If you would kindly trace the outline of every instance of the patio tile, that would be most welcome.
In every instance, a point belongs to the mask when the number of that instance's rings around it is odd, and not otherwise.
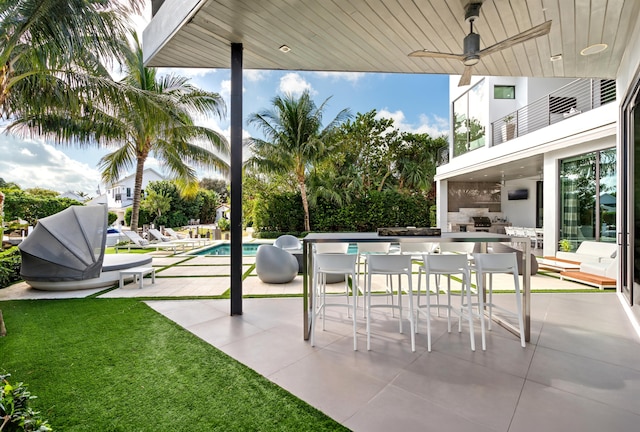
[[[435,352],[425,353],[401,372],[393,382],[394,385],[441,406],[455,407],[455,411],[474,423],[498,430],[507,430],[525,379]]]
[[[164,267],[181,263],[189,262],[191,258],[187,256],[174,256],[162,257],[154,256],[152,262],[152,266],[157,267]]]
[[[301,275],[296,276],[291,282],[280,284],[270,284],[262,282],[257,276],[254,276],[252,271],[252,275],[248,276],[243,282],[243,295],[289,295],[302,294],[303,290],[302,283],[303,283],[303,279]]]
[[[99,296],[101,298],[124,298],[147,297],[174,297],[197,296],[216,296],[221,295],[229,289],[230,283],[229,278],[225,277],[204,277],[182,278],[166,278],[156,277],[156,283],[152,284],[150,278],[145,278],[144,282],[144,286],[141,290],[137,284],[130,283],[121,288],[117,288]]]
[[[594,360],[576,355],[542,347],[538,347],[534,358],[531,364],[531,369],[527,379],[586,398],[620,408],[640,415],[640,406],[637,401],[640,394],[640,371],[635,364],[630,367],[619,366],[605,361]],[[592,346],[592,349],[598,349],[597,344]]]
[[[583,397],[530,381],[526,382],[508,432],[564,432],[571,431],[592,432],[615,431],[630,431],[637,430],[640,422],[640,416],[614,406],[591,400]]]
[[[319,350],[312,355],[308,355],[273,374],[269,376],[272,381],[301,398],[339,422],[344,422],[365,406],[368,402],[386,386],[386,381],[375,378],[359,369],[353,362],[353,358],[361,353],[350,350],[343,352],[337,352],[329,350]]]
[[[463,413],[456,409],[456,405],[448,406],[439,405],[426,400],[393,385],[389,385],[384,388],[365,406],[342,424],[354,431],[383,431],[424,432],[425,430],[460,431],[491,432],[495,431],[464,418]]]
[[[221,317],[228,315],[228,310],[225,310],[219,302],[215,302],[198,300],[183,300],[179,302],[173,301],[159,300],[161,301],[147,301],[145,303],[155,310],[182,326],[186,328]]]
[[[156,273],[156,275],[161,277],[174,276],[182,276],[186,277],[195,276],[230,276],[230,268],[226,266],[198,265],[181,265],[179,266],[170,267]]]
[[[0,289],[0,301],[8,300],[45,299],[59,299],[80,298],[84,298],[105,290],[105,287],[92,289],[88,289],[68,291],[46,291],[33,289],[25,282],[19,282],[4,288]]]

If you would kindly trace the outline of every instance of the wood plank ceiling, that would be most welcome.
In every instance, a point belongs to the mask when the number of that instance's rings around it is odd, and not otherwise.
[[[244,43],[244,68],[251,69],[460,74],[465,67],[457,60],[407,57],[410,52],[420,49],[457,53],[462,53],[462,42],[470,27],[464,20],[466,0],[201,0],[191,16],[176,7],[181,1],[166,0],[154,18],[185,15],[185,21],[176,28],[160,27],[165,21],[153,19],[145,34],[145,56],[148,66],[211,68],[230,68],[230,42]],[[640,0],[484,0],[479,19],[474,24],[475,31],[481,35],[481,49],[549,20],[553,21],[550,34],[484,57],[474,68],[474,75],[495,75],[549,77],[587,77],[614,78],[640,9]],[[589,56],[580,55],[580,51],[590,45],[604,42],[608,47],[605,51]],[[147,39],[160,38],[165,42],[152,52],[147,51]],[[284,44],[292,50],[286,54],[277,49]],[[562,60],[551,62],[550,56],[562,54]]]

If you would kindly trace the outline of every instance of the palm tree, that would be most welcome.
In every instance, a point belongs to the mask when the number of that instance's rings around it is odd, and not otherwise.
[[[144,0],[11,0],[0,0],[0,118],[28,117],[61,106],[69,110],[79,110],[87,97],[95,99],[106,92],[104,78],[107,72],[96,59],[119,59],[121,52],[121,43],[129,32],[126,19],[130,14],[139,12],[144,4]],[[112,87],[112,95],[118,94],[117,89]]]
[[[301,195],[304,213],[304,229],[310,232],[309,203],[307,193],[306,182],[311,166],[325,155],[325,142],[336,130],[339,124],[351,116],[347,109],[343,109],[326,127],[322,128],[322,117],[329,97],[318,107],[311,99],[307,90],[298,99],[289,94],[283,97],[277,96],[272,102],[274,108],[251,114],[248,122],[258,127],[264,133],[266,140],[252,139],[252,146],[253,156],[247,161],[247,165],[255,168],[259,171],[270,173],[292,173]]]
[[[159,77],[155,68],[144,67],[142,50],[136,35],[134,35],[134,48],[128,52],[126,60],[126,75],[121,82],[129,89],[136,89],[146,95],[149,103],[145,105],[115,103],[104,107],[96,106],[87,118],[92,124],[83,126],[89,128],[95,140],[118,148],[100,160],[103,181],[107,184],[117,180],[130,169],[135,167],[135,177],[131,226],[132,230],[137,230],[144,165],[150,155],[163,162],[165,170],[179,185],[184,195],[195,194],[199,185],[194,166],[216,169],[226,174],[229,165],[223,160],[229,155],[229,146],[224,137],[215,131],[195,124],[192,115],[197,114],[202,116],[217,115],[222,116],[225,112],[224,102],[218,94],[202,90],[188,83],[188,78],[170,75]]]

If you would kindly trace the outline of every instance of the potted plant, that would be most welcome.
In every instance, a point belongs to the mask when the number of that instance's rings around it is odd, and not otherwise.
[[[503,142],[513,139],[515,137],[515,133],[516,125],[514,121],[514,115],[510,114],[503,118],[504,124],[502,130]]]
[[[566,252],[570,252],[572,248],[572,245],[570,240],[568,239],[561,239],[559,243],[560,249],[561,251]]]

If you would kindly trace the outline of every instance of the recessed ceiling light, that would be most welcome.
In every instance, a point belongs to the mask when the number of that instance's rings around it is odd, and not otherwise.
[[[550,57],[550,61],[554,62],[562,59],[562,54],[555,54]]]
[[[291,48],[286,45],[283,45],[279,47],[279,50],[284,53],[287,53],[291,51]]]
[[[608,45],[603,43],[599,43],[601,44],[594,44],[587,47],[583,49],[580,53],[581,55],[586,56],[591,55],[602,52],[608,48]]]

